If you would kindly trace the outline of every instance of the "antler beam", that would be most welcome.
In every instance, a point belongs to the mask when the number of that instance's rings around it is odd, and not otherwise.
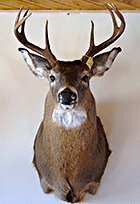
[[[109,11],[111,15],[114,27],[114,30],[112,35],[109,39],[102,43],[97,46],[95,46],[94,41],[94,24],[92,20],[91,22],[92,24],[91,31],[90,46],[88,50],[84,56],[83,56],[82,60],[85,61],[87,60],[87,57],[91,57],[93,56],[110,45],[114,42],[121,36],[124,31],[125,27],[125,21],[123,16],[118,10],[115,6],[116,5],[111,4],[111,5],[109,4],[113,10],[111,10],[108,6],[109,5],[104,5]],[[114,10],[114,12],[115,12],[119,19],[120,19],[121,23],[120,27],[118,27],[117,22],[115,18],[115,16],[113,12]]]
[[[30,12],[28,15],[29,7],[26,11],[22,19],[20,21],[20,16],[23,9],[23,7],[21,7],[16,19],[14,27],[14,31],[15,35],[17,38],[23,45],[32,50],[43,56],[50,62],[51,66],[52,66],[56,63],[57,59],[55,57],[52,53],[50,47],[48,36],[48,20],[46,23],[46,45],[45,49],[43,49],[29,42],[26,37],[25,34],[24,27],[25,29],[25,22],[28,17],[32,14]],[[21,32],[18,31],[18,30],[21,26]]]

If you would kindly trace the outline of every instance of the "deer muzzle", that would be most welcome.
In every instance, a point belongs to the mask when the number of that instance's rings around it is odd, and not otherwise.
[[[61,91],[58,95],[59,102],[62,108],[65,109],[70,109],[74,108],[74,107],[77,102],[77,94],[74,92],[69,88],[65,88],[65,89]]]

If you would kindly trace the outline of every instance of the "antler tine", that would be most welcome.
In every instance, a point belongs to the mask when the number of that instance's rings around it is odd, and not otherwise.
[[[17,38],[23,45],[32,50],[43,56],[50,62],[51,66],[53,66],[56,62],[57,61],[55,57],[51,52],[48,38],[48,34],[46,34],[47,38],[46,42],[48,43],[46,43],[46,47],[47,48],[43,49],[33,44],[28,41],[25,35],[24,26],[25,28],[25,23],[26,19],[33,13],[28,13],[30,7],[28,8],[24,14],[22,19],[20,21],[20,16],[23,9],[23,7],[21,7],[19,12],[15,21],[14,31],[15,35]],[[18,31],[18,30],[21,26],[21,32]]]
[[[117,22],[115,18],[114,14],[110,8],[108,7],[106,6],[108,5],[104,5],[109,11],[111,15],[113,22],[114,27],[114,31],[112,36],[113,36],[117,33],[121,35],[125,28],[125,22],[124,18],[120,12],[119,11],[114,4],[109,4],[112,8],[118,17],[121,21],[121,23],[120,27],[118,27]]]
[[[17,35],[21,34],[18,32],[18,29],[21,25],[22,27],[22,25],[26,20],[32,13],[31,13],[27,15],[27,10],[26,13],[25,12],[24,17],[19,21],[21,13],[23,9],[23,5],[20,9],[20,10],[15,21],[14,30],[14,32],[17,38]],[[25,14],[26,14],[26,15],[25,16]]]
[[[88,51],[89,53],[92,52],[93,47],[95,47],[94,40],[94,24],[92,20],[91,22],[91,31],[90,42],[90,46]],[[88,55],[88,53],[85,54]]]
[[[47,52],[51,53],[51,57],[52,57],[55,62],[56,60],[56,59],[52,52],[51,52],[49,40],[48,35],[48,19],[46,22],[46,46],[44,50]]]
[[[113,4],[109,4],[107,5],[103,4],[109,11],[111,15],[114,27],[114,30],[112,35],[109,39],[102,43],[97,46],[94,45],[93,28],[93,24],[92,22],[91,35],[90,45],[89,49],[83,57],[82,60],[85,61],[86,61],[86,56],[90,56],[91,57],[113,43],[114,42],[121,36],[124,31],[125,27],[125,21],[123,16]],[[121,23],[120,27],[118,27],[116,19],[113,12],[114,11],[118,17],[120,19]],[[110,6],[113,10],[113,11],[111,10],[108,5],[110,5]]]
[[[24,13],[23,17],[25,17],[23,19],[26,18],[27,19],[33,13],[30,13],[28,14],[30,8],[30,6],[27,9],[26,12]],[[25,33],[24,33],[25,21],[22,23],[22,26],[21,26],[21,33],[22,33],[22,35],[25,35]],[[27,15],[28,14],[28,15]],[[27,18],[26,17],[27,17]]]
[[[109,11],[111,15],[113,23],[114,29],[113,36],[114,34],[118,29],[120,27],[118,27],[116,19],[113,12],[107,5],[103,4]],[[111,4],[110,5],[111,7]]]

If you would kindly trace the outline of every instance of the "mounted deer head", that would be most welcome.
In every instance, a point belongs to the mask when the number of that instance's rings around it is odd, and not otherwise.
[[[122,34],[125,28],[125,21],[122,15],[113,4],[111,9],[107,4],[106,7],[109,11],[113,20],[114,32],[110,38],[96,47],[94,43],[94,25],[92,21],[90,45],[88,50],[82,59],[73,61],[60,61],[52,54],[49,43],[48,36],[48,20],[46,24],[46,47],[43,49],[29,42],[25,35],[24,29],[26,19],[32,14],[28,14],[29,8],[25,13],[22,19],[20,19],[22,8],[20,10],[15,23],[14,31],[15,35],[20,42],[28,48],[43,56],[36,55],[23,48],[19,48],[19,50],[22,54],[31,71],[39,78],[47,78],[50,82],[50,90],[46,99],[44,117],[36,136],[34,147],[34,157],[33,162],[39,175],[42,189],[46,194],[52,190],[63,200],[70,202],[75,202],[80,201],[83,197],[85,192],[95,194],[99,185],[111,151],[110,151],[102,124],[96,114],[95,100],[89,88],[89,81],[92,76],[102,76],[111,66],[118,53],[121,51],[121,48],[114,48],[110,51],[102,54],[96,55],[99,52],[117,40]],[[116,13],[121,22],[120,28],[118,26],[113,11]],[[21,26],[21,32],[18,31]]]

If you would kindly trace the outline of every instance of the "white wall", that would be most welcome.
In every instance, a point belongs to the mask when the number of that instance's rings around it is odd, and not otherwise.
[[[43,116],[44,101],[48,88],[48,82],[38,79],[30,72],[17,49],[22,46],[16,39],[13,34],[13,24],[17,13],[8,13],[0,12],[0,19],[0,95],[0,176],[0,203],[5,204],[28,204],[65,203],[54,196],[54,194],[45,195],[40,188],[38,176],[32,164],[33,153],[32,148],[35,135]],[[123,52],[118,56],[110,70],[102,78],[93,78],[91,81],[91,89],[95,96],[97,104],[97,110],[106,131],[110,146],[113,152],[110,158],[98,192],[95,196],[87,195],[82,203],[140,203],[140,25],[140,13],[124,13],[127,25],[125,32],[121,38],[109,48],[110,49],[115,46],[122,46]],[[44,46],[44,30],[45,20],[49,19],[49,33],[52,50],[58,59],[70,60],[81,57],[87,50],[89,41],[90,25],[90,20],[94,20],[95,24],[95,39],[97,44],[103,41],[111,35],[112,25],[110,17],[108,13],[84,13],[67,15],[67,13],[49,13],[34,13],[27,22],[27,35],[30,40],[40,46]]]

